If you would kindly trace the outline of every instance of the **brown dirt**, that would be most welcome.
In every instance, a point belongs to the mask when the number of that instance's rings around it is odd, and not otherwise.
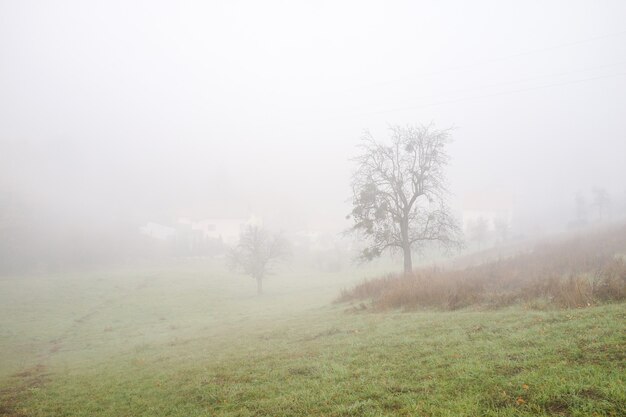
[[[48,374],[44,365],[40,364],[29,368],[12,375],[8,386],[4,387],[0,389],[0,417],[28,417],[19,409],[19,405],[25,398],[31,389],[43,386],[48,380]]]

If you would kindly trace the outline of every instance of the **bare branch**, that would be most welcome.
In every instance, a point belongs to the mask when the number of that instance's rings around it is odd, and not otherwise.
[[[405,258],[405,269],[411,265],[411,250],[427,242],[437,242],[447,247],[453,247],[459,240],[460,231],[445,202],[447,191],[445,185],[444,169],[449,159],[444,147],[450,142],[450,130],[436,130],[431,124],[424,126],[391,126],[390,144],[379,143],[366,130],[359,145],[361,153],[353,160],[358,164],[352,178],[353,208],[351,215],[354,221],[352,230],[363,233],[370,244],[361,255],[368,259],[378,256],[386,250],[403,250]]]
[[[231,268],[238,270],[256,279],[257,280],[259,293],[261,292],[261,282],[266,275],[271,272],[271,267],[277,262],[286,258],[290,254],[288,242],[281,235],[274,235],[256,225],[250,225],[241,233],[239,244],[229,253],[229,261]]]

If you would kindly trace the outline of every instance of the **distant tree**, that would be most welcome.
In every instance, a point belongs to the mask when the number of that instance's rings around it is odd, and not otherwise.
[[[480,246],[487,240],[487,236],[489,231],[489,225],[488,220],[481,216],[474,221],[469,225],[469,238]]]
[[[594,204],[598,211],[598,219],[603,220],[607,215],[608,217],[611,201],[609,194],[605,188],[599,187],[593,187],[592,191],[594,198]]]
[[[588,205],[587,201],[585,197],[582,193],[578,192],[575,198],[576,210],[577,222],[579,225],[583,225],[587,223],[588,211]]]
[[[459,244],[460,230],[446,203],[447,192],[444,179],[444,170],[449,158],[445,149],[450,140],[450,130],[436,130],[431,125],[423,126],[391,127],[390,140],[385,143],[377,142],[369,132],[365,133],[360,144],[361,154],[355,158],[357,166],[352,178],[352,208],[351,216],[354,222],[352,230],[364,235],[369,244],[361,253],[362,259],[369,260],[379,256],[385,251],[398,251],[403,253],[405,274],[412,272],[412,249],[418,249],[428,242],[436,242],[447,247]]]
[[[38,237],[34,231],[32,224],[36,221],[37,217],[33,215],[33,210],[21,200],[14,195],[3,190],[0,190],[0,273],[20,271],[26,270],[30,266],[37,266],[41,260],[46,254],[41,251]]]
[[[257,283],[257,294],[262,294],[262,288],[263,280],[270,271],[272,266],[279,261],[285,259],[289,253],[289,249],[287,241],[281,236],[272,234],[259,226],[253,225],[249,225],[240,235],[240,239],[238,245],[230,252],[229,257],[231,267],[253,277]]]
[[[507,240],[509,236],[510,228],[510,224],[509,219],[505,216],[497,216],[493,221],[494,225],[494,229],[497,235],[501,242],[503,242]]]

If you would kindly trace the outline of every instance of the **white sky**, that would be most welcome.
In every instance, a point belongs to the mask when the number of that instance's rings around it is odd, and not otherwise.
[[[351,165],[348,161],[364,128],[384,139],[388,124],[433,123],[440,127],[456,126],[449,177],[457,203],[463,195],[480,190],[507,190],[514,194],[518,212],[534,213],[573,208],[574,194],[600,184],[610,190],[615,200],[626,196],[626,1],[347,1],[210,1],[0,1],[0,186],[53,209],[90,213],[131,212],[146,217],[188,215],[213,218],[259,214],[276,227],[337,231],[345,227]]]

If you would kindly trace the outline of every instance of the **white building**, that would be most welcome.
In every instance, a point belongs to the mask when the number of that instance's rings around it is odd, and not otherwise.
[[[258,217],[252,216],[249,218],[239,218],[229,219],[225,218],[205,219],[196,221],[185,218],[178,218],[178,224],[182,225],[186,225],[192,230],[201,232],[204,237],[208,238],[221,240],[227,244],[234,244],[238,242],[240,234],[247,225],[262,225],[262,221]]]
[[[172,227],[165,226],[157,223],[152,222],[148,222],[147,224],[140,228],[140,232],[155,239],[165,241],[169,239],[174,238],[176,234],[176,229]]]

